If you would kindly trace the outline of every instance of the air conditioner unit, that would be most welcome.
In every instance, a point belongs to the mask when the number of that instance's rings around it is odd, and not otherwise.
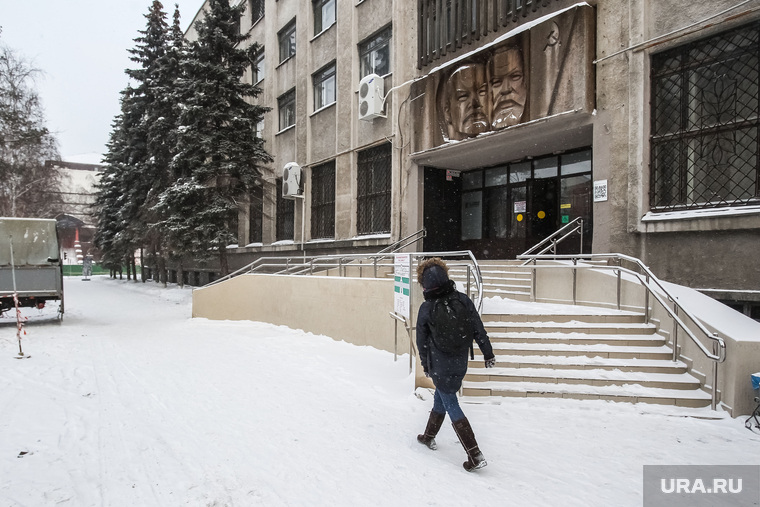
[[[383,117],[384,93],[384,82],[382,78],[376,74],[369,74],[360,80],[359,93],[359,119],[368,121],[378,117]]]
[[[288,199],[294,199],[302,194],[301,183],[302,169],[296,162],[290,162],[285,165],[282,175],[283,180],[282,185],[282,197]]]

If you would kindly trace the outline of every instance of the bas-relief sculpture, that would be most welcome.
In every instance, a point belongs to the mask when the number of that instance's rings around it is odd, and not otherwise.
[[[592,62],[594,54],[594,9],[584,7],[573,9],[486,49],[469,55],[464,59],[434,74],[436,79],[428,85],[432,98],[426,102],[430,116],[422,115],[416,119],[423,127],[426,121],[437,121],[441,133],[431,131],[430,147],[449,141],[459,141],[476,137],[485,132],[497,131],[533,120],[575,111],[591,111],[594,107],[594,70]],[[421,132],[430,131],[425,127]]]
[[[438,91],[439,113],[445,138],[452,140],[462,140],[492,130],[498,130],[520,123],[523,119],[527,101],[527,91],[523,53],[521,46],[510,44],[498,47],[483,57],[469,61],[458,66],[441,80]]]

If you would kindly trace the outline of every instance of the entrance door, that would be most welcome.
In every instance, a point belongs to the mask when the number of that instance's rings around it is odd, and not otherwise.
[[[528,182],[529,201],[528,202],[528,216],[529,224],[527,247],[526,249],[531,247],[542,241],[553,233],[558,229],[557,210],[558,205],[557,200],[558,195],[556,178],[549,178],[545,179],[534,179]]]

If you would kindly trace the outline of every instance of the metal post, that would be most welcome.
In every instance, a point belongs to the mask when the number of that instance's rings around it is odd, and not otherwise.
[[[471,283],[470,279],[471,275],[471,268],[469,264],[466,265],[467,269],[467,276],[466,293],[470,298],[471,296]]]
[[[21,334],[22,324],[20,318],[20,313],[17,290],[15,271],[15,261],[14,257],[12,235],[9,235],[10,252],[12,281],[14,305],[16,314],[17,324],[17,338],[19,349],[18,356],[22,359],[24,356],[21,343]]]
[[[579,230],[580,238],[580,249],[579,254],[583,255],[583,219],[580,219],[579,222],[580,232]]]
[[[376,257],[374,257],[373,266],[374,264],[374,278],[377,278],[378,276],[378,265],[377,267],[378,258]]]
[[[650,322],[650,318],[649,297],[650,297],[649,290],[649,286],[650,278],[648,274],[646,276],[645,299],[645,324],[648,324]]]
[[[573,277],[573,305],[577,305],[577,269],[578,268],[574,267],[572,271]],[[577,259],[573,259],[573,263],[576,267],[577,263]]]
[[[673,342],[672,340],[673,348],[673,361],[677,361],[678,355],[678,324],[674,317],[673,326]],[[677,318],[678,316],[678,306],[674,304],[674,313]]]
[[[617,273],[617,309],[620,310],[621,308],[621,285],[622,281],[621,278],[622,274],[622,270],[618,268]]]
[[[718,379],[718,361],[713,361],[713,370],[712,374],[713,380],[712,391],[711,408],[713,411],[716,410],[717,405],[718,385],[717,387]],[[713,354],[719,357],[719,345],[718,341],[713,341]],[[713,333],[713,337],[718,337],[717,333]]]
[[[537,297],[537,276],[536,263],[536,259],[534,259],[533,262],[532,274],[531,285],[531,302],[535,302]]]

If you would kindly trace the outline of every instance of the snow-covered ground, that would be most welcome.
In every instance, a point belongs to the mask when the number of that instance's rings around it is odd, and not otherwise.
[[[392,354],[278,326],[251,322],[219,322],[191,318],[190,290],[95,277],[90,281],[66,279],[66,315],[63,323],[32,321],[22,342],[29,359],[18,360],[14,320],[0,319],[0,503],[4,506],[265,506],[457,506],[470,505],[555,506],[641,506],[643,464],[759,464],[760,436],[744,428],[744,418],[701,419],[666,415],[651,407],[606,402],[536,399],[506,399],[499,405],[463,405],[489,465],[472,475],[461,468],[465,455],[449,423],[443,425],[436,452],[417,444],[415,436],[423,430],[432,401],[427,390],[415,394],[406,356],[394,362]]]

